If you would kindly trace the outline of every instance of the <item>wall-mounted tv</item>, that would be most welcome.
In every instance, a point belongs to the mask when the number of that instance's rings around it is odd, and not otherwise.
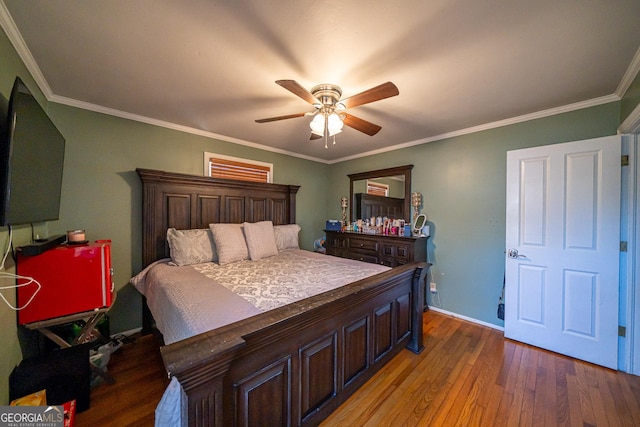
[[[0,119],[5,120],[0,142],[0,226],[35,223],[59,219],[59,215],[65,145],[65,139],[56,127],[20,78],[16,77],[9,101],[6,117]]]

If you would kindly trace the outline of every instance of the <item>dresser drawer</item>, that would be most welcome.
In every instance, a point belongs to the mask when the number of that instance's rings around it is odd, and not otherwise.
[[[328,234],[327,239],[327,243],[329,247],[336,248],[346,248],[347,246],[347,238],[341,235],[333,234]]]
[[[382,235],[372,235],[349,232],[341,232],[325,230],[327,238],[326,245],[326,253],[330,255],[394,267],[416,261],[426,261],[426,238],[406,237]]]
[[[349,248],[353,251],[365,251],[378,252],[379,248],[379,241],[372,239],[360,238],[354,237],[349,238]]]
[[[393,243],[384,242],[382,245],[382,252],[383,256],[388,257],[392,257],[401,259],[405,261],[405,263],[412,258],[412,250],[413,246],[408,244],[397,243]]]
[[[379,264],[379,260],[377,252],[373,253],[364,251],[350,250],[348,257],[351,259],[370,263]]]
[[[343,258],[348,258],[348,253],[347,249],[343,248],[328,247],[326,251],[326,254]]]

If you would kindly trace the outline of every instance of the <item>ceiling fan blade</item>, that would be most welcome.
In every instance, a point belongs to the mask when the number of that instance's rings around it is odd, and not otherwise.
[[[346,113],[340,113],[345,115],[343,122],[346,125],[368,135],[373,136],[381,130],[381,127],[375,124],[365,120]]]
[[[313,140],[314,140],[322,138],[323,137],[314,133],[311,133],[310,138],[308,139]]]
[[[383,99],[395,96],[399,94],[398,88],[392,82],[387,82],[362,92],[340,101],[346,108],[351,108]]]
[[[293,114],[287,115],[274,117],[262,119],[258,119],[254,121],[258,123],[263,123],[275,121],[288,119],[302,117],[306,115],[308,113],[295,113],[297,114]]]
[[[294,80],[277,80],[276,83],[306,101],[310,104],[320,104],[320,101],[310,92]]]

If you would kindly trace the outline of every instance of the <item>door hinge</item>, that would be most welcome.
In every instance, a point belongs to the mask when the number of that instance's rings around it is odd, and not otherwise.
[[[629,164],[629,155],[622,155],[621,158],[621,165],[624,166],[628,166]]]
[[[620,252],[627,252],[628,248],[628,243],[625,241],[621,241],[620,244]]]
[[[618,336],[621,337],[626,337],[626,327],[622,326],[618,326]]]

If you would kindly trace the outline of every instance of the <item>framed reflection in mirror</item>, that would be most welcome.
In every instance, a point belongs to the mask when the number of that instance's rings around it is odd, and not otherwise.
[[[402,206],[402,217],[393,219],[403,219],[408,222],[411,220],[411,201],[410,197],[411,189],[411,172],[414,165],[406,165],[389,168],[369,171],[351,174],[347,174],[350,180],[350,195],[351,207],[349,211],[349,219],[351,223],[357,219],[358,206],[356,198],[357,193],[366,194],[366,180],[372,181],[376,180],[390,183],[391,187],[388,195],[399,200]],[[398,190],[393,190],[394,182],[400,182]],[[391,182],[384,178],[392,178]]]

